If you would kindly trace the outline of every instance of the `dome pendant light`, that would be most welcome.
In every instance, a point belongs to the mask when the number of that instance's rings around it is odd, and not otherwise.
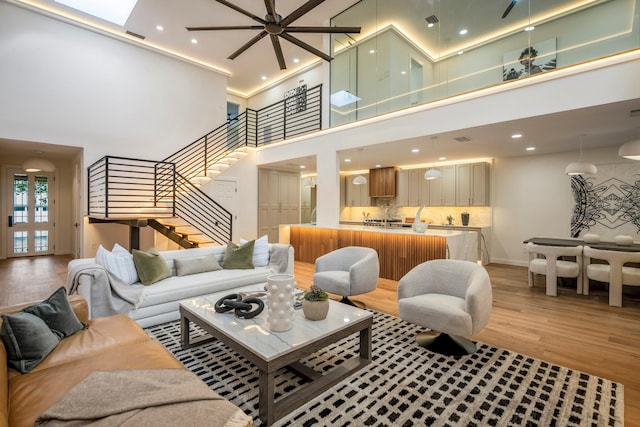
[[[571,176],[587,174],[596,174],[597,170],[596,166],[592,163],[584,162],[582,160],[582,136],[585,135],[580,135],[580,161],[571,163],[566,167],[565,172],[566,174]]]
[[[367,181],[366,177],[361,174],[359,174],[353,179],[352,183],[356,185],[362,185],[367,183]],[[360,153],[358,159],[358,169],[360,169],[360,161],[361,153],[363,150],[363,148],[359,148],[358,150]]]
[[[435,142],[436,136],[432,137],[432,153],[434,160],[434,161],[431,168],[425,172],[424,177],[427,180],[431,180],[438,179],[442,177],[442,172],[439,170],[434,168],[435,164]]]
[[[640,129],[638,129],[638,137],[634,140],[628,142],[624,144],[619,148],[618,155],[621,157],[627,158],[633,160],[640,160]]]

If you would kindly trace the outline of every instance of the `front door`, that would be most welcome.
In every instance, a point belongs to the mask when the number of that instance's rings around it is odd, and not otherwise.
[[[54,226],[53,209],[53,173],[39,172],[27,172],[17,169],[8,169],[7,188],[9,213],[7,220],[8,229],[7,256],[12,257],[40,255],[54,254],[53,237]]]

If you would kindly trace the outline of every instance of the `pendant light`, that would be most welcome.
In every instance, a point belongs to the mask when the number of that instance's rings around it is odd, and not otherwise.
[[[432,168],[431,168],[425,172],[424,177],[427,180],[431,180],[438,179],[442,177],[442,172],[439,170],[434,168],[435,164],[435,142],[436,136],[432,137],[432,152],[433,158],[434,160],[432,164]]]
[[[572,176],[576,175],[591,174],[596,174],[597,170],[596,166],[592,163],[584,162],[582,160],[582,137],[585,135],[579,135],[580,145],[580,161],[571,163],[566,167],[565,172],[568,175]]]
[[[359,174],[353,179],[352,183],[356,185],[362,185],[367,183],[367,181],[366,177],[361,174]],[[361,153],[363,150],[363,148],[359,148],[358,151],[360,152],[358,156],[358,169],[360,169],[360,163]]]
[[[633,160],[640,160],[640,129],[638,129],[638,134],[637,138],[624,144],[620,147],[618,152],[619,156]]]

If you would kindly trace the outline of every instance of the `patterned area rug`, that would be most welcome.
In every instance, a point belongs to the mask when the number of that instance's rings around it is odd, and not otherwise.
[[[505,350],[479,343],[476,354],[463,357],[446,357],[428,351],[416,345],[415,336],[421,328],[385,314],[375,313],[373,329],[373,360],[370,365],[318,396],[309,396],[308,403],[276,422],[275,426],[410,426],[419,425],[442,426],[517,426],[623,426],[623,388],[621,384]],[[255,426],[263,425],[258,416],[258,374],[252,365],[219,342],[215,342],[182,351],[179,343],[180,327],[177,321],[146,329],[147,333],[166,347],[189,369],[195,373],[214,390],[254,417]],[[359,340],[356,334],[314,354],[302,362],[322,372],[357,355]],[[286,369],[277,378],[276,398],[302,384],[302,380]],[[203,331],[192,328],[192,336],[202,335]]]

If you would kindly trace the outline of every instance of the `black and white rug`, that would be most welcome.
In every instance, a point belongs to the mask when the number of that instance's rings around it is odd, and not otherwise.
[[[623,385],[598,377],[552,364],[517,353],[479,343],[476,354],[463,357],[447,357],[433,353],[418,346],[414,338],[421,328],[385,314],[375,313],[373,329],[373,359],[371,364],[318,396],[309,396],[309,402],[277,422],[276,426],[512,426],[623,426]],[[180,327],[177,321],[145,329],[147,333],[167,348],[189,369],[195,373],[214,390],[254,417],[255,426],[263,425],[258,417],[258,373],[251,364],[218,341],[187,350],[180,349]],[[308,357],[304,363],[318,370],[327,369],[357,355],[359,340],[356,334]],[[284,370],[277,378],[277,397],[303,383],[294,373]],[[203,333],[192,330],[192,336]]]

